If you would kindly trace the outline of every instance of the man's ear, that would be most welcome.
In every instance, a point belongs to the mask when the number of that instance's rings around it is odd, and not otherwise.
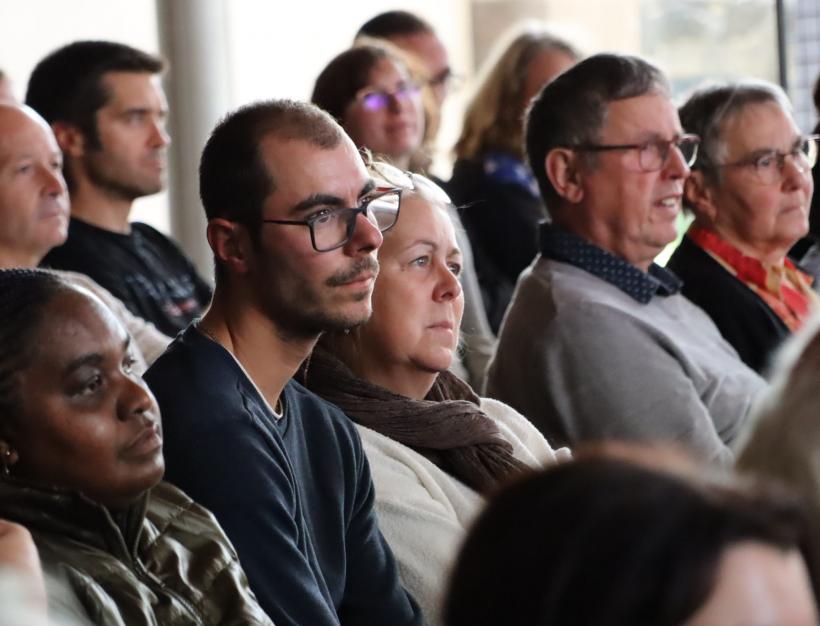
[[[78,157],[85,155],[86,145],[86,140],[84,135],[78,127],[72,124],[61,122],[56,122],[52,124],[52,129],[58,144],[65,156]]]
[[[583,199],[584,191],[582,184],[583,173],[579,167],[581,158],[575,151],[565,148],[554,148],[546,155],[544,163],[545,172],[552,185],[558,194],[568,202],[572,204],[577,204]]]
[[[687,204],[692,207],[696,215],[700,216],[707,219],[712,222],[715,222],[717,217],[717,209],[714,196],[714,190],[713,185],[707,183],[705,175],[702,171],[692,171],[689,177],[685,180],[684,187],[684,196]]]
[[[239,223],[222,218],[209,219],[206,232],[208,242],[216,260],[236,274],[246,274],[249,270],[252,257],[252,249],[253,245],[246,227]]]

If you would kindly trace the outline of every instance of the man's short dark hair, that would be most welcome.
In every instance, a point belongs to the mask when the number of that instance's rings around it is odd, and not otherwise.
[[[356,34],[356,38],[363,36],[384,39],[388,39],[392,37],[434,32],[432,26],[427,22],[413,13],[401,10],[394,10],[380,13],[363,24]]]
[[[266,167],[259,148],[263,140],[271,136],[283,140],[301,140],[324,149],[332,149],[338,146],[345,135],[341,127],[325,112],[312,104],[285,99],[258,102],[244,106],[225,116],[214,128],[202,152],[199,170],[200,197],[208,220],[222,218],[246,225],[253,241],[257,243],[262,217],[262,208],[265,201],[276,188],[275,174]],[[221,266],[217,260],[215,267],[217,281],[222,274]]]
[[[107,103],[110,96],[102,81],[103,75],[109,72],[128,72],[157,74],[164,70],[164,62],[157,57],[120,43],[105,41],[78,41],[67,45],[52,52],[37,64],[30,77],[24,102],[37,111],[48,123],[63,122],[78,127],[91,147],[99,147],[99,140],[96,124],[96,112]]]
[[[301,140],[324,149],[332,149],[338,146],[345,135],[340,126],[326,113],[312,104],[289,100],[271,100],[246,105],[224,117],[213,130],[203,150],[199,171],[201,201],[208,219],[222,218],[244,224],[255,231],[262,217],[262,204],[276,188],[275,173],[270,172],[263,161],[259,148],[262,141],[272,136],[282,140]]]
[[[532,103],[526,117],[525,126],[525,149],[530,165],[548,209],[562,200],[547,177],[544,165],[546,155],[555,147],[568,147],[597,142],[606,117],[607,106],[610,102],[638,96],[654,91],[669,93],[670,89],[667,80],[659,69],[640,57],[614,54],[596,54],[580,62],[546,85]]]

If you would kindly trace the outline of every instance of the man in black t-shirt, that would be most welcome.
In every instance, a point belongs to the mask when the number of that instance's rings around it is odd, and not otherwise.
[[[25,102],[50,122],[64,155],[64,173],[70,192],[71,220],[67,242],[46,256],[42,265],[85,273],[118,297],[134,313],[154,323],[162,332],[172,335],[186,326],[209,302],[211,290],[176,244],[148,225],[128,222],[134,199],[159,192],[163,187],[169,138],[165,129],[167,105],[159,80],[163,65],[162,60],[122,44],[100,41],[83,41],[70,44],[51,53],[36,66],[29,81]]]

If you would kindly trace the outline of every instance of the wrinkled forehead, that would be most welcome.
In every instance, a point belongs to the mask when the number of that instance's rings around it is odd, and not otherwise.
[[[727,148],[736,145],[757,144],[762,142],[768,145],[760,147],[787,147],[800,136],[800,131],[790,111],[783,107],[781,103],[773,99],[764,101],[749,103],[726,115],[716,129],[718,138]]]
[[[643,140],[657,137],[669,139],[682,132],[681,126],[677,110],[669,94],[662,90],[654,89],[640,95],[609,101],[604,108],[603,119],[598,133],[600,138],[608,138],[619,137],[623,140]]]

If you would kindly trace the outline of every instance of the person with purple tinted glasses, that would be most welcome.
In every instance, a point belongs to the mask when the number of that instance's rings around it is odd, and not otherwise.
[[[376,156],[401,170],[420,171],[425,160],[422,147],[425,123],[418,86],[398,52],[384,45],[360,45],[339,54],[321,72],[314,86],[312,101],[336,118],[358,147],[368,149]],[[478,390],[483,389],[487,365],[494,349],[495,340],[484,310],[471,247],[456,210],[448,203],[450,215],[463,256],[464,271],[460,279],[465,293],[465,313],[462,321],[463,353],[453,363],[453,370]]]

